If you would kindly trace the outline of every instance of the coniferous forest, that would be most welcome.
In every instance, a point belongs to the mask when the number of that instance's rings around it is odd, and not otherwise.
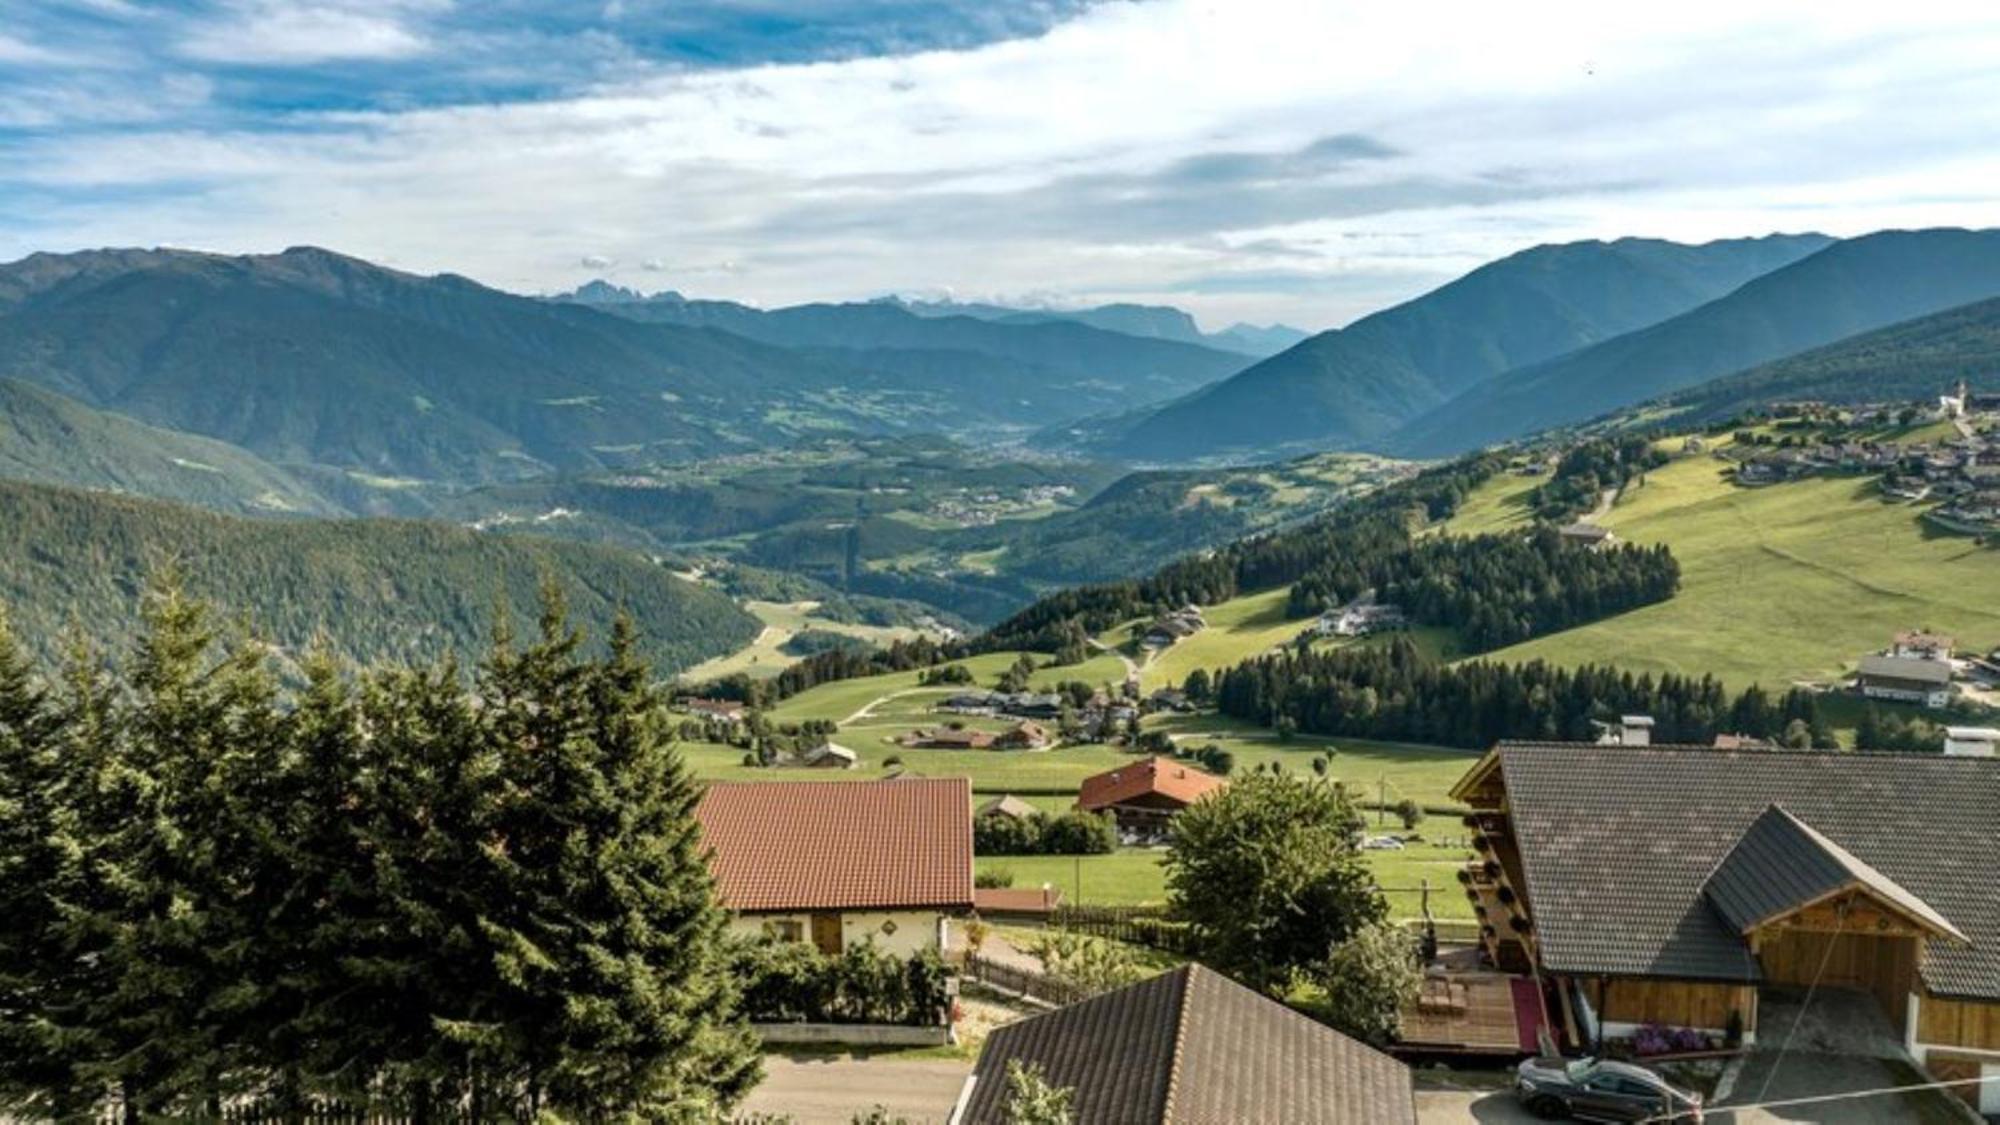
[[[1217,676],[1213,695],[1222,714],[1274,726],[1284,719],[1298,732],[1484,749],[1503,739],[1593,740],[1598,732],[1593,722],[1614,722],[1622,713],[1653,716],[1655,742],[1707,744],[1719,733],[1746,734],[1794,746],[1832,746],[1834,741],[1811,692],[1794,688],[1776,697],[1755,685],[1733,695],[1713,677],[1637,674],[1594,664],[1568,670],[1539,661],[1516,665],[1482,660],[1446,664],[1424,656],[1407,638],[1396,637],[1387,645],[1311,651],[1294,650],[1245,662]]]
[[[219,630],[215,613],[174,588],[149,594],[137,652],[113,668],[79,646],[52,684],[35,675],[20,639],[0,628],[0,1103],[31,1117],[80,1120],[111,1104],[129,1121],[200,1116],[245,1103],[288,1121],[321,1100],[410,1119],[710,1120],[721,1116],[759,1077],[758,1052],[742,1016],[718,906],[693,815],[699,789],[664,736],[669,724],[631,627],[620,620],[601,658],[585,658],[557,595],[545,592],[538,635],[521,645],[504,635],[474,670],[449,658],[399,670],[358,672],[321,653],[306,660],[304,687],[283,694],[259,644]]]
[[[1564,542],[1553,529],[1543,527],[1528,535],[1441,536],[1424,539],[1396,552],[1371,558],[1361,553],[1334,555],[1326,564],[1301,578],[1292,588],[1287,607],[1294,616],[1318,613],[1373,589],[1379,602],[1400,606],[1412,623],[1453,627],[1465,652],[1484,652],[1670,598],[1679,584],[1679,567],[1666,546],[1622,545],[1593,552]]]

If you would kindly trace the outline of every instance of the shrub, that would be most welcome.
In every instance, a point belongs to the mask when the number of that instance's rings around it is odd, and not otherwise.
[[[1012,887],[1014,880],[1013,872],[1005,868],[990,868],[975,872],[974,880],[975,887],[992,889]]]
[[[754,1022],[783,1022],[879,1023],[926,1027],[938,1023],[949,1001],[947,970],[935,952],[926,951],[904,961],[865,942],[852,945],[837,956],[829,956],[804,943],[760,939],[737,943],[732,951],[732,969],[744,987],[743,1008]]]

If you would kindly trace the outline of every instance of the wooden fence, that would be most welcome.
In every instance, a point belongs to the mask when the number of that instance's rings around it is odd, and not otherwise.
[[[1186,924],[1171,919],[1165,911],[1156,907],[1082,906],[1062,904],[1054,911],[1049,924],[1053,927],[1148,947],[1193,958],[1198,952],[1192,931]]]
[[[967,955],[963,970],[966,976],[999,989],[1028,997],[1059,1007],[1087,998],[1088,992],[1041,973],[974,955]]]

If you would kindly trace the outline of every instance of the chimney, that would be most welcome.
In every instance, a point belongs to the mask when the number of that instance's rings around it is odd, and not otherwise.
[[[1648,715],[1627,715],[1621,717],[1621,729],[1620,744],[1627,746],[1647,746],[1651,744],[1651,736],[1654,720]]]

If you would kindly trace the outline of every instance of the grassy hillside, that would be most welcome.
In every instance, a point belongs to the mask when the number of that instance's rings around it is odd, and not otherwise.
[[[175,564],[191,592],[247,619],[258,633],[293,655],[323,634],[335,650],[362,661],[419,660],[449,652],[477,661],[488,646],[495,610],[504,606],[518,624],[533,622],[539,579],[550,575],[567,594],[575,620],[601,639],[618,611],[629,612],[642,633],[645,654],[667,673],[747,643],[761,626],[721,594],[679,579],[636,554],[596,546],[483,534],[445,525],[397,521],[249,520],[163,504],[18,483],[0,483],[0,525],[8,528],[7,547],[0,551],[0,600],[44,658],[56,653],[62,632],[74,625],[102,647],[122,652],[146,580],[164,564]]]
[[[1723,478],[1719,461],[1697,455],[1654,471],[1600,521],[1630,541],[1668,543],[1682,567],[1682,591],[1668,602],[1493,653],[1492,659],[1611,663],[1623,668],[1714,674],[1733,685],[1827,679],[1851,670],[1860,653],[1880,648],[1896,631],[1922,625],[1955,635],[1966,645],[1985,647],[2000,643],[2000,551],[1933,530],[1910,507],[1882,502],[1870,478],[1814,479],[1759,489],[1739,489]]]
[[[1516,369],[1475,386],[1406,425],[1386,442],[1387,449],[1409,456],[1441,456],[1572,423],[1863,332],[2000,295],[2000,231],[1928,230],[1883,232],[1844,241],[1748,282],[1734,292],[1663,322],[1548,361]]]

